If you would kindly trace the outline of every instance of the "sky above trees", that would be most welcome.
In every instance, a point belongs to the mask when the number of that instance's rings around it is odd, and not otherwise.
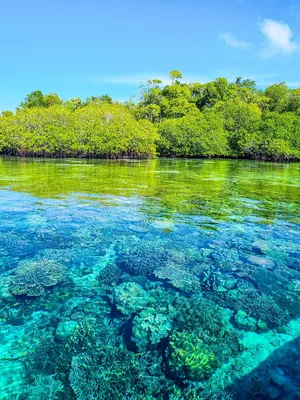
[[[183,73],[183,80],[205,82],[222,75],[233,82],[237,76],[253,79],[262,87],[277,82],[286,81],[290,87],[300,87],[298,74],[300,63],[300,4],[292,0],[207,0],[130,0],[126,1],[120,0],[59,1],[43,2],[35,0],[26,1],[16,0],[2,4],[0,19],[0,33],[2,38],[0,72],[0,109],[13,109],[26,94],[36,89],[48,92],[57,92],[63,99],[79,95],[84,98],[93,95],[101,95],[107,93],[115,99],[122,101],[137,93],[141,80],[159,78],[166,84],[169,80],[167,71],[178,69]]]

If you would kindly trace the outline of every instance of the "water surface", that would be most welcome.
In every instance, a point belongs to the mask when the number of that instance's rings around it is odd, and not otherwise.
[[[300,164],[282,164],[228,160],[175,160],[163,159],[146,161],[61,160],[0,158],[0,309],[1,331],[0,354],[0,399],[173,399],[299,399],[300,359],[298,338],[300,334]]]

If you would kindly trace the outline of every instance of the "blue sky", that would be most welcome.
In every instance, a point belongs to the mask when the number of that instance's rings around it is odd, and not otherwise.
[[[44,92],[56,92],[64,99],[77,96],[84,98],[91,95],[109,94],[115,99],[122,101],[138,93],[139,83],[148,78],[160,78],[167,82],[168,72],[173,69],[179,69],[186,80],[208,81],[220,76],[233,80],[237,76],[254,79],[262,86],[286,80],[290,86],[300,86],[300,4],[292,0],[109,0],[72,0],[31,1],[11,0],[1,4],[0,25],[1,42],[0,83],[0,110],[14,108],[31,91],[40,89]]]

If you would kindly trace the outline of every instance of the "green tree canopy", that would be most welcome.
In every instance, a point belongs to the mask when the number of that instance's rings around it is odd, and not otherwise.
[[[204,115],[199,113],[197,116],[186,116],[182,118],[168,119],[164,120],[159,126],[160,140],[159,144],[160,152],[166,156],[174,156],[174,155],[187,157],[204,156],[223,156],[228,155],[228,146],[227,135],[223,127],[223,122],[221,118],[213,112],[208,112]]]
[[[243,141],[246,136],[251,135],[258,130],[262,114],[261,110],[258,105],[245,103],[240,101],[227,101],[223,102],[220,102],[215,105],[213,109],[217,115],[221,116],[224,122],[224,127],[229,136],[229,145],[233,154],[239,156],[243,155]]]
[[[195,82],[189,83],[181,83],[182,75],[179,70],[173,70],[169,73],[172,84],[163,86],[161,79],[149,79],[140,86],[140,98],[137,102],[134,94],[130,100],[122,104],[113,101],[109,95],[91,96],[84,101],[78,96],[63,102],[56,93],[43,94],[40,89],[28,94],[15,115],[8,111],[3,111],[0,120],[0,150],[7,154],[52,155],[112,157],[141,157],[154,156],[158,150],[160,155],[199,157],[222,156],[255,158],[271,160],[289,160],[300,159],[300,133],[299,129],[300,113],[300,88],[289,89],[284,82],[272,85],[263,90],[258,88],[253,80],[237,77],[233,83],[222,77],[206,83]]]
[[[44,99],[45,107],[51,107],[55,105],[59,105],[62,104],[62,100],[60,98],[57,93],[52,93],[44,95]]]
[[[269,110],[272,111],[284,112],[287,108],[288,102],[288,93],[289,91],[286,83],[281,83],[270,86],[266,89],[265,93],[269,100]]]
[[[36,90],[26,96],[25,100],[20,105],[21,108],[24,109],[36,107],[45,107],[46,105],[44,96],[41,90]]]
[[[174,82],[179,80],[182,79],[182,75],[180,71],[176,70],[173,70],[169,72],[169,76],[172,82],[172,86],[174,83]]]
[[[90,103],[96,104],[100,104],[105,103],[112,104],[113,102],[113,100],[109,95],[105,94],[106,95],[98,96],[92,96],[87,98],[86,103],[87,104],[92,104]]]
[[[123,157],[131,157],[144,158],[156,155],[156,148],[155,144],[158,139],[156,128],[150,122],[145,120],[137,121],[129,110],[121,105],[104,103],[100,106],[93,104],[75,109],[61,105],[53,106],[49,108],[35,107],[21,110],[15,115],[7,117],[0,117],[0,151],[6,154],[46,156],[79,156],[110,157],[116,158]]]

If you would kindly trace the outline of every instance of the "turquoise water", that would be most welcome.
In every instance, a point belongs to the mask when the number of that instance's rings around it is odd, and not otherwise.
[[[300,399],[300,164],[280,164],[227,160],[182,160],[120,161],[55,160],[0,158],[0,320],[1,324],[0,357],[0,399],[74,399],[85,400],[112,399],[129,400],[172,399]]]

